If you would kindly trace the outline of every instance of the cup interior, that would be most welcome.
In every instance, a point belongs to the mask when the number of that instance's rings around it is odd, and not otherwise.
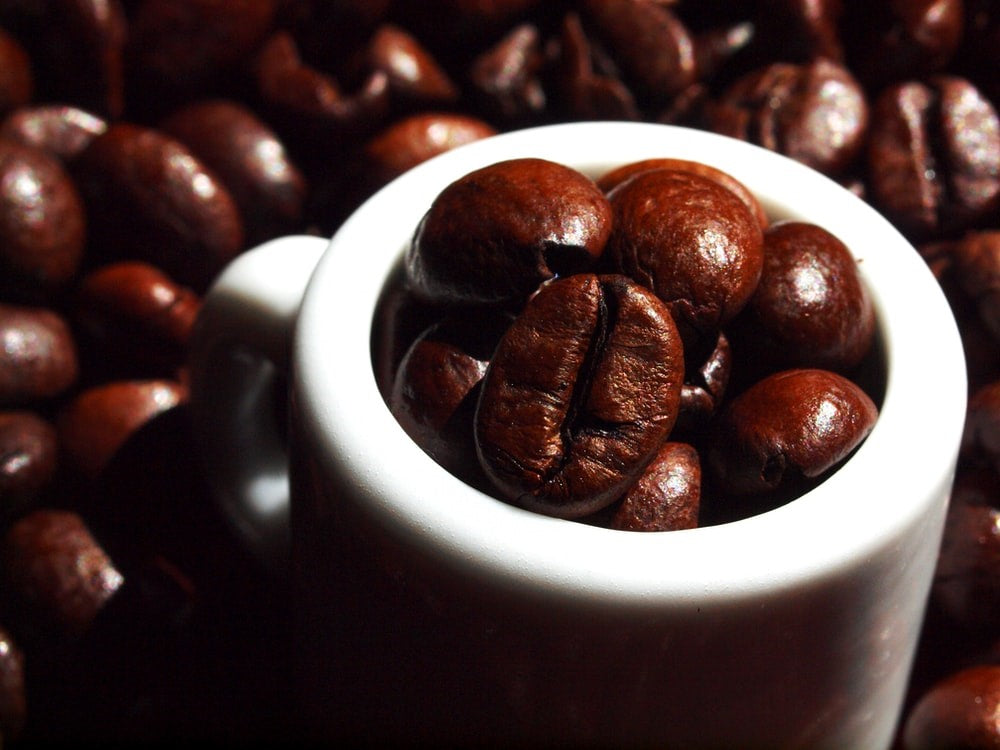
[[[371,197],[338,229],[312,278],[301,309],[294,345],[293,374],[302,420],[315,441],[319,460],[381,529],[477,574],[542,591],[623,601],[704,600],[707,591],[748,597],[835,571],[881,548],[916,518],[947,501],[967,402],[964,357],[955,321],[938,284],[912,245],[873,208],[832,180],[792,160],[756,146],[703,131],[650,123],[588,122],[539,127],[499,135],[455,149],[414,168]],[[377,391],[369,346],[375,308],[387,277],[431,202],[446,185],[472,170],[505,159],[532,156],[560,162],[594,177],[628,162],[657,157],[673,157],[704,162],[731,173],[755,194],[773,219],[792,218],[819,224],[840,238],[854,254],[873,298],[885,357],[886,379],[879,419],[868,438],[843,467],[807,494],[779,508],[739,521],[689,530],[655,533],[622,532],[541,516],[471,489],[435,463],[399,427]]]

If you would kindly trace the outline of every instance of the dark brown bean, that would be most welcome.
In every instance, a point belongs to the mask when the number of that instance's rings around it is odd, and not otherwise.
[[[632,484],[668,435],[677,417],[684,368],[681,341],[667,309],[652,293],[623,277],[579,274],[545,284],[530,301],[498,345],[484,379],[475,418],[476,443],[482,466],[503,496],[524,507],[550,515],[570,518],[586,516],[610,505]]]
[[[177,110],[159,125],[162,131],[183,143],[217,176],[228,189],[240,210],[247,236],[247,244],[256,244],[270,238],[295,231],[302,220],[307,191],[306,179],[287,153],[283,144],[274,131],[251,110],[238,102],[223,99],[198,100]]]
[[[479,169],[451,183],[437,196],[420,223],[406,255],[407,273],[416,293],[431,301],[519,305],[543,282],[563,272],[585,269],[601,255],[611,230],[611,209],[606,198],[591,180],[575,170],[542,158],[512,159]]]
[[[721,487],[734,494],[752,494],[775,490],[784,481],[800,476],[812,478],[822,475],[845,459],[869,434],[878,416],[877,408],[868,395],[852,382],[832,372],[815,369],[797,369],[780,372],[763,379],[730,401],[714,423],[705,456],[706,466]]]
[[[975,306],[980,319],[998,340],[1000,340],[1000,229],[970,232],[951,246],[950,251],[955,278],[964,293]]]
[[[901,737],[902,750],[940,750],[944,748],[979,750],[1000,747],[1000,723],[996,720],[1000,711],[1000,665],[983,665],[965,668],[942,679],[930,688],[918,701],[906,718]]]
[[[43,299],[63,287],[75,274],[82,260],[86,235],[84,206],[76,187],[58,160],[40,149],[0,137],[0,272],[5,277],[0,283],[0,288],[9,298],[26,300]]]
[[[20,739],[27,717],[27,695],[24,654],[10,634],[0,627],[0,735],[8,742],[15,742]]]
[[[39,496],[40,492],[49,486],[56,474],[58,462],[58,444],[56,431],[53,425],[33,412],[23,411],[0,412],[0,519],[7,519],[23,510]]]
[[[870,295],[859,273],[858,265],[850,251],[838,238],[820,226],[804,222],[786,221],[771,226],[764,234],[764,268],[755,293],[729,332],[735,346],[753,354],[754,363],[775,370],[796,367],[814,367],[846,373],[859,364],[871,348],[875,331],[875,315]]]
[[[701,469],[697,451],[687,443],[666,442],[651,461],[633,487],[629,489],[615,511],[610,524],[611,528],[634,531],[670,531],[697,527],[701,488]]]
[[[179,383],[166,380],[142,380],[138,381],[115,381],[88,388],[77,395],[59,413],[56,422],[60,443],[68,463],[86,477],[96,478],[109,463],[130,437],[153,419],[184,402],[187,396],[186,389]]]
[[[756,29],[755,47],[763,48],[781,48],[781,59],[792,62],[804,62],[822,57],[843,64],[844,54],[840,31],[843,13],[843,3],[839,0],[763,0],[754,18]]]
[[[95,138],[74,164],[74,174],[87,207],[88,226],[95,255],[107,260],[140,259],[158,266],[180,282],[202,290],[232,258],[244,249],[244,228],[236,203],[220,179],[188,147],[158,130],[125,123],[115,123],[103,134]]]
[[[71,161],[88,146],[93,139],[107,130],[106,119],[76,107],[67,105],[39,105],[19,109],[11,113],[0,125],[0,135],[30,146],[42,149],[56,156],[65,162]]]
[[[8,594],[16,596],[30,612],[23,617],[28,622],[35,618],[44,626],[58,628],[71,637],[81,635],[124,582],[124,578],[92,535],[85,522],[78,514],[68,511],[49,509],[39,509],[18,520],[7,531],[0,542],[0,560]]]
[[[872,201],[908,236],[920,241],[956,233],[973,226],[994,215],[1000,202],[1000,119],[994,106],[967,80],[953,76],[937,76],[926,83],[914,81],[897,84],[884,90],[875,101],[869,143],[869,183]]]
[[[864,90],[848,69],[829,60],[821,58],[804,64],[774,63],[746,74],[728,86],[716,100],[705,106],[709,130],[752,142],[790,157],[828,175],[838,175],[850,168],[863,149],[869,122],[869,109]]]
[[[973,390],[968,402],[962,444],[962,452],[970,458],[982,458],[992,463],[1000,471],[1000,379],[978,387]]]
[[[370,69],[386,72],[389,87],[395,100],[426,106],[439,105],[452,102],[458,98],[459,90],[448,74],[416,37],[401,27],[391,24],[384,24],[377,29],[370,40],[368,53]]]
[[[31,62],[25,49],[18,40],[0,28],[0,116],[25,105],[31,100],[34,92],[34,77]]]
[[[526,23],[514,27],[499,42],[476,57],[470,65],[468,76],[479,105],[489,115],[503,122],[515,124],[529,121],[544,111],[547,104],[546,92],[539,78],[540,71],[545,60],[541,46],[541,33],[535,24]]]
[[[686,375],[681,391],[680,410],[675,430],[700,431],[714,415],[725,397],[732,372],[733,362],[732,351],[728,337],[721,331],[707,355],[703,350],[708,346],[696,347],[685,353]]]
[[[60,395],[76,382],[79,371],[76,344],[67,321],[59,314],[47,308],[17,306],[0,304],[0,405],[20,405]]]
[[[614,269],[631,277],[664,300],[688,345],[700,336],[709,335],[714,339],[718,329],[736,316],[753,294],[759,280],[763,261],[762,234],[758,221],[738,196],[712,179],[685,171],[659,169],[641,173],[621,184],[608,195],[614,214],[614,226],[607,247],[608,261]]]

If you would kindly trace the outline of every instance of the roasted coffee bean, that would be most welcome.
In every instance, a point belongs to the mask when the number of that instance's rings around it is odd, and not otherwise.
[[[391,24],[384,24],[377,29],[369,43],[368,55],[370,69],[383,71],[387,76],[389,89],[392,93],[395,104],[406,103],[419,106],[438,106],[456,101],[459,94],[458,88],[447,73],[418,39],[401,27]]]
[[[67,105],[39,105],[19,109],[11,113],[0,125],[0,136],[49,152],[65,162],[71,162],[95,137],[107,131],[106,119],[76,107]]]
[[[758,382],[729,402],[714,423],[704,458],[715,482],[727,492],[739,495],[768,492],[776,489],[785,481],[799,477],[818,478],[843,461],[869,434],[878,416],[878,410],[870,397],[851,381],[832,372],[816,369],[797,369],[779,372]]]
[[[8,299],[43,300],[65,285],[75,275],[82,260],[86,235],[86,220],[83,203],[76,187],[58,160],[40,149],[0,137],[0,272],[4,277],[0,283],[0,290],[6,294]]]
[[[677,417],[684,368],[681,341],[668,309],[655,295],[624,277],[580,274],[551,282],[540,289],[505,334],[495,352],[484,379],[475,418],[476,445],[483,468],[501,494],[518,505],[550,515],[575,519],[598,511],[616,500],[635,480],[669,434]]]
[[[8,742],[18,741],[25,725],[27,716],[26,680],[24,655],[17,643],[7,631],[0,627],[0,736]]]
[[[614,226],[607,246],[608,262],[613,269],[631,277],[665,301],[687,344],[706,334],[714,338],[718,329],[736,316],[752,295],[759,281],[763,261],[762,234],[758,221],[740,197],[714,180],[686,171],[659,169],[638,174],[611,191],[609,198],[614,214]]]
[[[291,159],[275,132],[250,109],[233,100],[214,99],[198,101],[180,108],[160,124],[162,131],[183,143],[217,176],[230,192],[240,210],[249,245],[295,231],[302,221],[307,191],[307,182],[301,171]]]
[[[666,442],[646,467],[641,476],[625,495],[616,509],[610,523],[611,528],[634,531],[669,531],[697,527],[701,490],[701,469],[697,451],[691,445],[675,442]]]
[[[0,116],[25,105],[32,99],[34,91],[34,77],[31,62],[26,51],[18,40],[0,28]]]
[[[909,81],[886,88],[874,102],[868,153],[869,182],[872,200],[898,228],[914,240],[921,241],[958,233],[994,216],[1000,204],[1000,119],[994,106],[968,81],[958,77],[941,75],[927,82]]]
[[[1000,341],[1000,229],[967,233],[961,240],[952,244],[950,251],[955,278],[964,293],[974,304],[980,318],[996,339]]]
[[[607,47],[620,66],[626,81],[641,99],[653,105],[663,105],[694,82],[697,71],[693,39],[685,24],[664,4],[639,0],[583,0],[581,15]]]
[[[427,299],[444,302],[519,305],[543,282],[563,273],[586,269],[601,255],[611,230],[611,209],[605,196],[587,176],[565,166],[539,158],[512,159],[479,169],[451,183],[436,198],[421,221],[406,254],[406,268],[415,292]]]
[[[365,195],[370,194],[410,169],[432,157],[461,145],[483,139],[497,133],[496,129],[484,120],[466,115],[444,112],[423,112],[399,119],[376,134],[364,144],[359,164],[357,181],[362,184]]]
[[[158,130],[126,123],[117,123],[92,141],[75,162],[74,174],[87,208],[88,230],[94,255],[106,260],[139,259],[155,264],[181,283],[203,290],[225,265],[244,249],[244,228],[237,205],[220,178],[185,145]]]
[[[546,92],[539,78],[541,68],[545,61],[538,26],[527,23],[516,27],[495,45],[478,56],[470,65],[468,77],[478,101],[478,105],[489,115],[503,122],[515,124],[529,121],[543,112],[547,104]]]
[[[862,151],[869,123],[869,109],[865,92],[847,68],[827,59],[820,58],[804,64],[774,63],[746,74],[732,83],[713,101],[706,105],[707,127],[716,132],[751,142],[790,157],[828,175],[838,175],[850,168]]]
[[[24,609],[23,620],[43,628],[56,628],[71,637],[82,635],[100,611],[124,583],[124,577],[92,535],[84,520],[74,512],[52,509],[39,509],[19,519],[6,532],[0,541],[0,569],[5,582],[5,604]]]
[[[54,480],[58,464],[58,444],[56,430],[49,422],[33,412],[25,411],[0,411],[0,519],[5,521],[24,510]]]
[[[940,680],[923,695],[906,718],[901,737],[901,750],[939,750],[946,748],[985,750],[1000,747],[1000,723],[997,718],[1000,713],[1000,665],[982,665],[965,668]]]
[[[610,171],[597,178],[597,185],[607,193],[629,178],[642,172],[654,169],[669,169],[694,173],[715,181],[733,192],[745,203],[760,225],[762,230],[767,228],[769,219],[762,205],[753,193],[741,182],[725,171],[704,163],[674,158],[653,158],[627,164]]]
[[[187,396],[186,389],[179,383],[167,380],[137,380],[133,381],[114,381],[86,389],[74,397],[59,413],[56,422],[60,444],[68,463],[85,477],[96,478],[131,436],[153,419],[184,402]]]
[[[51,309],[0,304],[0,404],[8,406],[25,404],[50,398],[62,394],[76,382],[79,371],[77,348],[69,325],[64,317]]]
[[[771,226],[764,234],[764,264],[760,282],[746,307],[729,331],[735,347],[752,355],[753,363],[774,370],[802,367],[813,367],[846,373],[859,364],[871,348],[875,331],[874,309],[868,290],[860,276],[858,264],[847,247],[834,235],[820,226],[806,222],[784,221]]]
[[[725,333],[720,332],[710,352],[705,356],[698,348],[685,353],[686,372],[684,383],[681,390],[680,409],[675,430],[699,431],[706,426],[725,398],[733,367],[732,349]]]
[[[754,17],[756,31],[755,46],[766,48],[770,46],[781,47],[781,58],[790,62],[806,62],[823,57],[843,64],[844,54],[840,31],[843,12],[843,0],[762,0]]]
[[[73,308],[73,318],[83,340],[104,357],[127,357],[138,361],[160,364],[165,372],[184,363],[187,342],[200,308],[201,298],[190,289],[179,285],[156,267],[137,261],[122,261],[98,268],[83,277],[77,285]]]
[[[962,450],[965,455],[971,458],[985,459],[991,462],[1000,470],[1000,379],[974,389],[968,401],[962,444]]]
[[[959,471],[953,489],[932,589],[933,600],[957,625],[967,630],[995,630],[1000,627],[1000,475],[994,467],[976,470],[964,469]]]

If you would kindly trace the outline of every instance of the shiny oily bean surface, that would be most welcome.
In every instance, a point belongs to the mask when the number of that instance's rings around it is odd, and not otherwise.
[[[734,345],[753,355],[754,362],[764,361],[774,370],[795,367],[816,367],[845,372],[858,365],[871,348],[875,330],[875,316],[869,293],[859,274],[858,265],[850,251],[835,235],[813,223],[786,221],[774,225],[765,232],[763,272],[756,290],[731,332]]]
[[[58,467],[58,444],[56,430],[48,421],[30,411],[0,411],[0,520],[21,510],[23,506],[32,500],[52,481]]]
[[[907,716],[901,737],[903,750],[940,750],[944,748],[956,748],[976,750],[990,750],[1000,746],[1000,665],[982,665],[965,668],[945,677],[929,689],[919,700]]]
[[[504,161],[475,170],[450,184],[436,198],[418,226],[406,256],[407,272],[415,292],[427,299],[443,302],[519,305],[543,282],[561,273],[585,269],[601,255],[610,233],[612,216],[608,200],[592,180],[574,169],[540,158],[523,158]]]
[[[476,447],[484,470],[504,497],[528,509],[559,517],[577,518],[607,507],[631,485],[668,435],[676,420],[684,371],[682,344],[668,309],[653,294],[624,277],[579,274],[552,282],[539,290],[501,339],[484,379],[475,418]]]
[[[607,250],[609,267],[632,278],[665,301],[686,342],[706,334],[712,334],[735,317],[752,295],[759,281],[763,262],[763,239],[759,224],[746,205],[737,195],[715,181],[690,172],[660,169],[639,174],[621,184],[608,195],[615,219]]]
[[[43,296],[63,286],[73,277],[82,261],[86,236],[86,216],[79,192],[60,162],[42,149],[0,137],[0,271],[4,277],[0,282],[0,290],[10,290],[9,295],[21,297],[36,291]]]
[[[22,107],[11,113],[0,125],[0,135],[27,145],[43,149],[66,162],[70,161],[86,148],[93,139],[107,130],[107,122],[104,118],[74,106],[57,104]]]
[[[75,163],[73,172],[87,206],[92,247],[96,255],[109,260],[126,258],[146,260],[160,267],[180,282],[203,290],[227,262],[244,249],[244,227],[237,205],[225,185],[188,147],[158,130],[126,123],[115,123],[103,134],[95,138]]]
[[[847,378],[822,369],[794,369],[776,373],[759,381],[728,403],[714,424],[704,459],[714,478],[725,491],[737,494],[752,494],[774,490],[785,481],[799,476],[816,477],[838,464],[869,434],[878,416],[877,407],[863,390]]]
[[[670,531],[697,527],[701,492],[701,469],[698,453],[694,447],[686,443],[666,442],[646,467],[642,474],[619,503],[609,524],[611,528],[634,531]]]
[[[61,394],[74,384],[79,374],[79,366],[77,348],[69,324],[61,314],[46,308],[0,304],[0,405],[18,405],[48,398]]]

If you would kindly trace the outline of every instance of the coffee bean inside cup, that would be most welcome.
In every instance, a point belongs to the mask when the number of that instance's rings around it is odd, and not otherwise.
[[[383,398],[410,437],[437,462],[465,481],[505,502],[545,515],[618,529],[665,531],[734,520],[787,503],[827,478],[849,458],[874,427],[885,378],[872,302],[854,254],[829,227],[767,216],[751,191],[723,169],[679,159],[654,159],[625,164],[596,176],[538,157],[495,162],[453,181],[433,199],[405,252],[401,270],[388,281],[377,312],[372,352]],[[425,327],[412,326],[415,308]]]

